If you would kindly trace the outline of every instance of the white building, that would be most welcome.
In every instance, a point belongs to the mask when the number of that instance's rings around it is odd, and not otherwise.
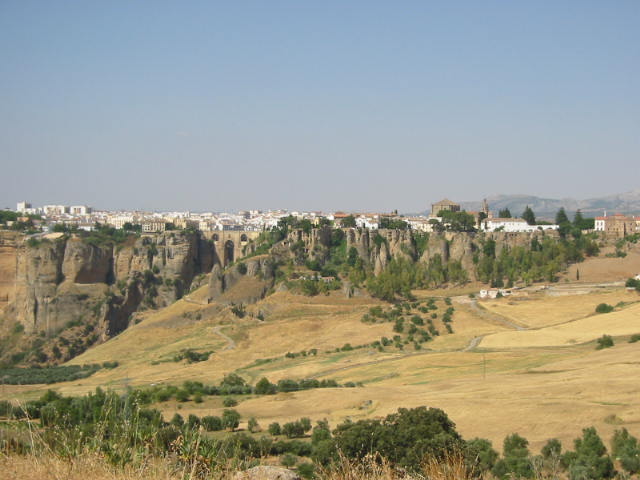
[[[134,224],[134,219],[133,215],[118,215],[116,216],[112,216],[108,217],[107,222],[109,225],[115,227],[113,228],[122,229],[125,223],[129,223]]]
[[[152,220],[142,221],[142,233],[151,233],[164,232],[166,228],[166,222],[162,221]]]
[[[379,227],[379,216],[374,216],[360,215],[354,219],[357,227],[369,229],[373,230],[377,230]]]
[[[595,221],[594,228],[595,231],[605,231],[606,217],[607,216],[598,216],[600,217],[595,217]]]
[[[498,231],[511,232],[532,232],[542,230],[557,230],[559,225],[529,225],[524,219],[518,218],[490,218],[484,220],[482,224],[482,230],[490,232]]]
[[[32,208],[32,204],[25,201],[22,202],[18,202],[17,205],[16,211],[22,213],[27,213],[27,210],[31,210]]]
[[[92,213],[92,208],[85,205],[79,205],[77,206],[71,206],[70,209],[70,213],[73,215],[87,215]]]
[[[62,215],[66,213],[69,213],[69,207],[62,205],[46,205],[43,207],[43,211],[44,215],[48,216],[55,215]]]

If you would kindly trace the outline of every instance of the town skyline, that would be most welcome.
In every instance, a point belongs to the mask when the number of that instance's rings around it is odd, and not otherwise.
[[[235,5],[196,1],[188,7],[164,2],[111,2],[81,7],[74,2],[6,1],[0,6],[0,50],[5,60],[0,68],[4,97],[0,128],[0,153],[5,181],[0,196],[0,205],[9,206],[22,197],[36,203],[81,201],[105,208],[178,209],[211,208],[222,210],[285,208],[420,211],[423,197],[429,202],[448,196],[465,201],[498,192],[531,193],[550,198],[598,196],[637,188],[639,92],[637,88],[640,3],[619,1],[615,8],[595,2],[518,4],[461,2],[455,4],[410,2],[402,8],[385,2],[330,2],[315,6],[286,1],[276,6],[253,2]]]

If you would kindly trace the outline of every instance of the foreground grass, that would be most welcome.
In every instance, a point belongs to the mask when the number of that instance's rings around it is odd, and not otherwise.
[[[0,454],[0,471],[4,480],[39,480],[43,479],[68,480],[173,480],[211,479],[228,480],[242,477],[239,470],[229,467],[220,468],[214,471],[203,472],[197,469],[196,462],[178,469],[169,458],[148,458],[135,464],[118,467],[113,466],[97,453],[88,452],[75,458],[62,458],[51,454],[37,455]],[[314,479],[321,480],[462,480],[482,478],[474,476],[469,472],[461,455],[452,454],[441,460],[427,457],[421,466],[421,472],[410,476],[394,467],[383,459],[373,456],[358,462],[353,462],[343,458],[333,469],[316,471]]]

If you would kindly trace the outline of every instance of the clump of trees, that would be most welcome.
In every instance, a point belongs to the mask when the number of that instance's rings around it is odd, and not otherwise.
[[[103,368],[111,369],[118,367],[118,362],[105,362],[102,364],[57,366],[39,368],[35,367],[27,368],[4,368],[0,369],[0,377],[3,383],[17,385],[40,384],[49,384],[68,381],[72,381],[87,378]]]

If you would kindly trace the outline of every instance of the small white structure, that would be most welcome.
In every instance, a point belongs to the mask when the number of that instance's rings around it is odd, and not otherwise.
[[[484,289],[479,291],[479,297],[482,299],[488,298],[491,299],[496,299],[499,293],[503,297],[512,295],[512,291],[509,289]]]
[[[369,229],[373,230],[377,230],[379,227],[379,217],[371,215],[360,215],[354,219],[357,227]]]

